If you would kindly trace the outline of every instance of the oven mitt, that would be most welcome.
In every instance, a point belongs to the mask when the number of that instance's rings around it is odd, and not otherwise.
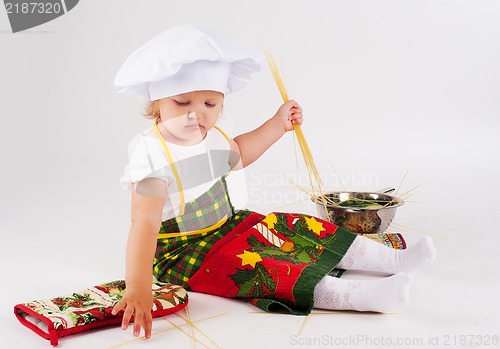
[[[45,339],[49,339],[51,345],[57,346],[59,338],[65,336],[104,326],[121,324],[123,311],[115,315],[111,314],[113,307],[123,296],[125,289],[125,281],[119,280],[88,288],[80,292],[45,300],[37,300],[16,305],[13,312],[21,323]],[[188,305],[188,296],[186,290],[180,286],[156,282],[151,285],[154,298],[152,313],[153,317],[163,316],[180,310]]]

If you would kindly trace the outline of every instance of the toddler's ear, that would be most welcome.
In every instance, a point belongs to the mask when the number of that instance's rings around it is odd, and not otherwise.
[[[135,189],[138,194],[142,196],[149,197],[166,197],[167,188],[166,184],[163,180],[156,178],[145,178],[136,184]]]

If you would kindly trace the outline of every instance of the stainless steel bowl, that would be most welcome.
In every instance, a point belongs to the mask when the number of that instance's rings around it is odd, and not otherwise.
[[[396,190],[393,188],[388,188],[377,192],[331,192],[312,199],[316,203],[320,217],[333,223],[356,233],[366,234],[381,233],[387,229],[395,216],[397,208],[403,204],[403,200],[388,194]],[[345,207],[336,205],[348,200],[367,200],[382,205],[382,207],[371,208],[367,207],[363,208],[359,207]]]

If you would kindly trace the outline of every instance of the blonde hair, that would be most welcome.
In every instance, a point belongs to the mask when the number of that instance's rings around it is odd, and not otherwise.
[[[153,100],[148,103],[146,107],[145,111],[143,115],[148,119],[159,119],[160,117],[160,101],[158,100]]]

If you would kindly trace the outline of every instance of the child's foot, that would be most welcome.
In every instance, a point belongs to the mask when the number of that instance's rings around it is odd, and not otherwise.
[[[408,303],[410,298],[410,290],[413,278],[411,274],[401,272],[389,277],[373,281],[366,281],[364,287],[363,291],[356,294],[357,300],[354,296],[352,299],[353,303],[358,303],[355,310],[362,311],[387,312],[393,312]]]
[[[340,279],[328,276],[324,278],[319,282],[314,291],[314,307],[322,309],[339,310],[373,311],[376,312],[392,312],[405,305],[409,302],[409,293],[413,278],[411,274],[403,273],[396,273],[398,274],[378,280],[359,281]]]
[[[398,255],[399,259],[400,271],[407,272],[413,272],[425,266],[429,265],[433,263],[436,257],[437,252],[432,239],[430,237],[426,237],[421,239],[418,243],[410,247],[405,250],[401,251],[402,253]]]
[[[357,236],[345,255],[337,266],[338,268],[350,270],[373,271],[394,274],[400,272],[413,272],[432,263],[436,257],[436,249],[434,245],[433,240],[429,237],[422,238],[418,243],[403,250],[399,250],[391,248],[362,236]]]

